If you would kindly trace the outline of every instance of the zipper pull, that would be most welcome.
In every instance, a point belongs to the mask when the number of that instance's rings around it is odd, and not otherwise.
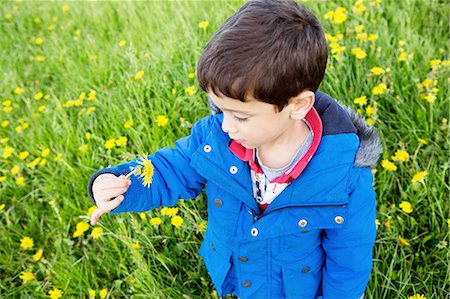
[[[252,209],[250,209],[249,212],[252,216],[253,217],[253,221],[254,223],[259,220],[260,216],[255,213],[257,212]]]

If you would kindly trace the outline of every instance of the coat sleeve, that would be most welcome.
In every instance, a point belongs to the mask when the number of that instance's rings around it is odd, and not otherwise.
[[[323,240],[323,247],[326,253],[326,259],[323,271],[322,291],[324,299],[335,298],[360,298],[364,295],[365,289],[369,279],[372,268],[372,250],[375,242],[376,232],[376,227],[375,223],[376,215],[376,196],[372,184],[373,180],[373,176],[369,168],[353,168],[355,178],[348,205],[349,213],[345,219],[346,225],[343,229],[333,229],[327,230]]]
[[[158,151],[153,155],[149,155],[148,158],[152,163],[154,169],[151,186],[147,187],[142,185],[142,180],[139,176],[133,175],[130,178],[132,183],[127,191],[124,195],[125,197],[121,204],[108,214],[115,214],[125,212],[140,212],[147,211],[162,206],[174,206],[179,199],[194,198],[200,194],[205,184],[205,179],[196,172],[190,165],[191,158],[202,143],[208,133],[212,116],[203,119],[197,122],[192,129],[191,135],[180,139],[175,144],[175,148],[166,147]],[[100,174],[107,173],[112,173],[117,176],[126,175],[133,170],[138,163],[139,159],[115,166],[105,168],[92,175],[88,183],[88,194],[95,205],[95,200],[92,193],[92,186],[94,181]]]

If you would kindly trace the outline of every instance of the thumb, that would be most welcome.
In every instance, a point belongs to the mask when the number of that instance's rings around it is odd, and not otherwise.
[[[124,195],[120,195],[107,202],[103,203],[102,210],[109,212],[110,211],[114,209],[118,206],[119,206],[122,201],[123,201],[124,197]]]
[[[93,213],[92,212],[90,224],[93,225],[95,225],[100,217],[100,216],[104,214],[104,213],[106,213],[101,210],[97,208]]]

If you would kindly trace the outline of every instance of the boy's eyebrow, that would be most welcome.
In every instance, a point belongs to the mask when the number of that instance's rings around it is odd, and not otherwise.
[[[232,109],[222,108],[217,105],[212,98],[208,96],[207,98],[211,101],[213,105],[217,107],[219,109],[223,111],[239,113],[247,114],[248,115],[253,115],[255,114],[248,111],[238,110]]]

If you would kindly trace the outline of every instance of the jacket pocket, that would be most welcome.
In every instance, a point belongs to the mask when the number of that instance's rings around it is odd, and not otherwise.
[[[283,265],[282,268],[283,290],[287,299],[312,299],[317,297],[322,278],[322,269],[324,262],[324,254],[322,248],[314,251],[304,258],[292,263]]]
[[[225,280],[229,271],[231,267],[231,261],[232,251],[220,245],[220,243],[215,241],[211,238],[206,235],[204,241],[199,251],[200,255],[203,259],[206,267],[215,286],[219,296],[223,296],[223,288]]]

